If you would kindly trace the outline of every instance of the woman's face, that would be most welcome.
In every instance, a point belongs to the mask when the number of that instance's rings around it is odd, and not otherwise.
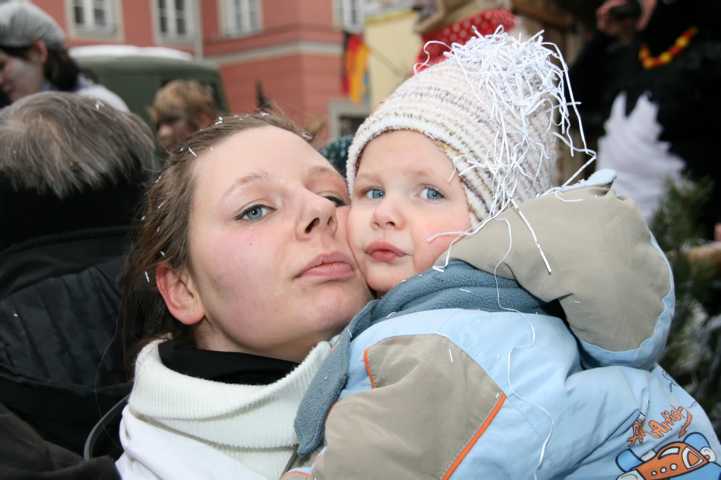
[[[0,49],[0,87],[7,96],[13,102],[25,96],[41,91],[44,82],[43,69],[43,63],[31,48],[27,59],[11,56]]]
[[[301,360],[318,341],[327,339],[339,332],[369,299],[369,293],[346,242],[347,193],[343,179],[314,149],[295,134],[275,127],[262,127],[234,134],[200,157],[194,169],[195,187],[190,216],[190,283],[195,290],[204,320],[198,325],[196,339],[200,347],[214,350],[239,351],[292,360]]]
[[[188,119],[182,116],[174,116],[166,115],[160,117],[157,122],[157,132],[156,134],[158,142],[166,151],[170,152],[188,139],[198,128],[193,128]]]

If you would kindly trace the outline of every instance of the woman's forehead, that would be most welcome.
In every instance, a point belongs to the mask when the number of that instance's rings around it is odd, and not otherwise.
[[[318,176],[336,178],[343,183],[342,177],[333,169],[332,165],[304,140],[294,133],[275,127],[260,127],[236,133],[221,142],[200,157],[195,172],[196,179],[200,184],[212,183],[213,189],[240,182],[247,183],[251,180],[265,180],[280,179],[305,181]]]
[[[295,133],[271,125],[260,127],[252,128],[234,133],[216,144],[210,151],[226,160],[231,162],[237,159],[244,159],[242,163],[251,166],[257,163],[283,162],[294,163],[317,160],[309,153],[315,153],[314,149]]]

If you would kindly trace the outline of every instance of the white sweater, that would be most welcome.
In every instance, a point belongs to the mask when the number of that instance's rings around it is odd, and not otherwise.
[[[141,350],[136,363],[135,383],[120,426],[120,436],[125,452],[116,464],[123,479],[233,478],[240,479],[277,479],[281,474],[297,443],[293,425],[299,403],[320,365],[330,351],[330,342],[320,342],[300,365],[284,378],[270,385],[260,386],[227,384],[187,376],[169,369],[162,364],[158,351],[158,342],[153,342]]]

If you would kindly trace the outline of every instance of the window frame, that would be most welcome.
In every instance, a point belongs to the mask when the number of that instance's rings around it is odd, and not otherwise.
[[[242,37],[251,35],[261,32],[263,27],[262,18],[262,10],[263,4],[262,0],[222,0],[222,7],[220,10],[221,22],[223,29],[223,35],[227,37]],[[240,17],[243,25],[238,25],[238,17]],[[254,12],[254,22],[252,12]]]
[[[115,0],[70,0],[68,9],[70,22],[74,31],[80,35],[95,34],[107,35],[115,33],[118,28],[118,19],[117,4]],[[95,11],[97,2],[102,2],[102,10],[105,16],[105,25],[99,25],[96,20]],[[83,13],[83,23],[77,23],[76,12],[76,8],[80,8]]]
[[[195,23],[195,0],[154,0],[154,24],[158,39],[164,42],[183,42],[192,41],[196,33]],[[182,10],[182,17],[184,21],[185,32],[181,34],[178,33],[178,12]],[[183,2],[183,10],[177,9],[178,1]],[[165,17],[166,31],[163,31],[161,23]],[[161,12],[161,2],[165,5]]]
[[[334,16],[336,25],[345,31],[353,33],[358,33],[362,32],[364,25],[364,0],[334,0]],[[353,12],[355,12],[355,22],[353,22]]]

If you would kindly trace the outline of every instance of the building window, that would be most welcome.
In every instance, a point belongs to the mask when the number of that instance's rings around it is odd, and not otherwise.
[[[364,0],[335,0],[335,9],[336,23],[345,31],[357,33],[363,30],[364,12]]]
[[[74,27],[83,31],[108,32],[113,31],[115,27],[114,23],[113,12],[114,5],[112,5],[113,0],[72,0],[72,19]]]
[[[258,32],[261,28],[261,4],[260,0],[224,0],[223,19],[224,17],[225,34],[231,36],[242,36]]]
[[[158,28],[160,35],[165,38],[172,38],[183,39],[189,37],[192,33],[192,26],[191,22],[193,5],[191,0],[157,0]]]

